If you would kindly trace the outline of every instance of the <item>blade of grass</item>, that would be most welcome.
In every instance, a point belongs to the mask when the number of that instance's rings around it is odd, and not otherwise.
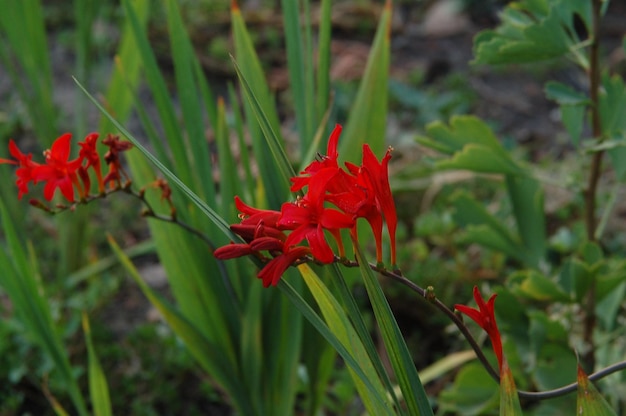
[[[79,81],[74,78],[74,80],[78,86],[90,99],[103,114],[110,120],[114,127],[138,149],[166,176],[169,181],[177,186],[212,222],[226,235],[234,240],[238,238],[230,231],[229,224],[209,206],[196,194],[180,179],[153,155],[127,130],[105,110],[103,106],[85,89]]]
[[[394,414],[392,406],[387,397],[388,391],[381,383],[376,371],[362,342],[339,304],[319,278],[307,264],[297,266],[304,280],[315,299],[331,331],[336,335],[343,346],[351,351],[354,358],[359,364],[366,375],[376,388],[375,395],[368,392],[362,380],[354,374],[351,374],[361,397],[370,414],[380,415],[387,414]]]
[[[236,61],[231,57],[235,69],[245,93],[247,101],[252,108],[262,130],[268,147],[274,159],[275,164],[280,173],[279,176],[280,181],[288,189],[290,185],[289,178],[296,176],[296,174],[288,159],[281,141],[272,127],[271,123],[267,117],[263,107],[256,97],[252,88],[244,76]],[[271,175],[274,180],[276,175]],[[257,154],[257,160],[261,156]]]
[[[331,21],[331,0],[322,0],[320,7],[320,14],[318,38],[318,47],[316,89],[316,115],[324,114],[330,108],[329,104],[330,100],[330,55],[331,33],[332,22]]]
[[[247,100],[243,101],[243,106],[247,124],[260,174],[260,181],[263,185],[269,207],[279,207],[288,193],[290,185],[288,181],[292,175],[285,175],[286,166],[290,166],[285,155],[282,149],[283,140],[280,134],[280,125],[275,103],[270,91],[258,57],[236,1],[232,1],[231,6],[231,20],[235,51],[238,64],[236,68],[241,75],[240,79],[247,80],[243,84]],[[275,179],[277,171],[281,173],[279,180]],[[271,154],[266,151],[269,144]],[[280,160],[277,165],[276,159]]]
[[[87,409],[64,348],[55,327],[50,310],[45,297],[45,293],[40,281],[36,258],[33,248],[29,245],[29,256],[25,251],[10,218],[8,216],[4,203],[0,200],[0,215],[2,223],[2,227],[7,243],[7,248],[0,249],[0,284],[5,290],[9,296],[15,309],[27,330],[46,355],[51,359],[63,382],[78,414],[87,415]]]
[[[114,252],[131,277],[150,301],[159,311],[164,318],[176,333],[185,343],[190,352],[202,367],[221,385],[225,388],[232,397],[234,404],[241,414],[255,414],[247,396],[247,392],[241,386],[237,376],[241,372],[237,364],[230,355],[225,354],[222,348],[209,341],[198,328],[145,283],[132,263],[113,239],[109,235],[109,243]]]
[[[368,143],[376,155],[384,152],[388,95],[387,90],[389,65],[391,16],[392,10],[391,1],[387,0],[385,7],[381,16],[373,44],[367,62],[365,72],[356,96],[339,145],[339,154],[349,154],[364,143]]]
[[[85,336],[85,340],[88,354],[88,373],[90,397],[95,416],[108,416],[112,415],[111,402],[109,392],[108,384],[93,344],[90,326],[87,314],[83,311],[82,318],[82,325]]]
[[[386,349],[404,398],[409,414],[414,415],[433,415],[428,399],[404,339],[378,281],[365,259],[357,241],[354,241],[355,251],[366,289],[378,324],[381,331]]]
[[[358,337],[354,336],[341,341],[339,338],[343,333],[343,331],[336,332],[329,327],[330,323],[326,324],[285,279],[281,279],[277,285],[280,290],[289,298],[292,303],[315,328],[335,349],[358,379],[357,385],[362,385],[367,391],[367,396],[363,400],[373,401],[372,407],[382,410],[381,414],[374,412],[369,414],[376,415],[394,415],[393,410],[386,400],[384,390],[379,384],[375,376],[371,378],[371,373],[363,368],[364,363],[356,357],[353,349],[351,343],[358,345]],[[343,320],[342,324],[346,324],[346,320]],[[350,326],[345,326],[346,331]]]
[[[305,47],[305,42],[303,38],[303,32],[310,32],[311,27],[301,24],[299,5],[301,2],[290,0],[281,0],[287,59],[287,66],[289,75],[290,87],[294,102],[296,123],[302,149],[308,148],[313,137],[315,110],[313,97],[309,77],[313,67],[310,59],[311,55],[309,50]],[[308,0],[303,3],[308,4]]]

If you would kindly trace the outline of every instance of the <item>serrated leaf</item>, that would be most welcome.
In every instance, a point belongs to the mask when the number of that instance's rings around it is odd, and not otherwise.
[[[426,129],[428,135],[427,139],[418,138],[418,141],[427,146],[432,147],[433,143],[441,153],[451,154],[460,151],[468,144],[474,144],[486,147],[497,153],[502,153],[503,158],[508,154],[502,149],[501,145],[491,129],[485,122],[474,116],[455,116],[450,119],[449,127],[440,121],[436,121],[429,124]]]
[[[587,65],[586,58],[578,51],[577,44],[582,41],[577,37],[573,22],[574,13],[581,16],[585,24],[589,24],[589,7],[580,1],[563,0],[549,3],[545,0],[529,2],[516,2],[507,7],[500,15],[502,23],[496,30],[487,30],[480,33],[474,38],[474,53],[476,57],[473,63],[486,64],[526,63],[556,58],[571,52],[583,67]]]
[[[522,174],[524,171],[519,166],[512,162],[511,158],[491,148],[485,146],[474,144],[466,144],[462,150],[454,154],[451,159],[443,160],[436,163],[437,169],[452,169],[469,170],[481,173],[493,173],[515,175]]]
[[[578,386],[577,395],[577,415],[594,416],[612,416],[617,414],[611,407],[604,397],[603,398],[588,378],[586,374],[578,364],[577,377]]]
[[[525,249],[505,225],[485,209],[485,207],[465,192],[461,192],[453,196],[452,200],[455,210],[453,215],[456,222],[460,225],[466,227],[465,234],[465,239],[482,244],[493,249],[503,252],[512,257],[523,260]]]

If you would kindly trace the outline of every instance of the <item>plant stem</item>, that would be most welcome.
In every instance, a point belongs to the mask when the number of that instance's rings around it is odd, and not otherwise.
[[[599,108],[600,74],[599,49],[599,41],[602,0],[590,0],[592,4],[592,27],[590,53],[589,83],[590,89],[592,134],[595,140],[599,142],[602,140],[602,129]],[[589,241],[595,241],[597,224],[596,213],[596,197],[598,184],[602,170],[603,150],[598,150],[592,157],[587,187],[584,193],[585,207],[585,218],[587,237]],[[593,371],[595,364],[595,344],[593,338],[593,334],[596,323],[595,309],[596,303],[596,283],[594,278],[587,293],[583,332],[583,340],[586,345],[586,350],[582,357],[582,364],[587,372]]]

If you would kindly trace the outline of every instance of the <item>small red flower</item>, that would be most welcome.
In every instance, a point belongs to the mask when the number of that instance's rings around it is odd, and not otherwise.
[[[36,180],[33,175],[33,169],[41,165],[32,161],[32,153],[26,154],[21,152],[13,140],[12,138],[9,142],[9,151],[11,155],[15,160],[5,159],[0,158],[0,164],[10,164],[19,166],[16,172],[16,184],[18,188],[18,199],[21,199],[23,195],[29,192],[28,187],[28,183],[31,182],[36,183]]]
[[[302,246],[297,246],[290,248],[282,254],[274,258],[259,272],[258,276],[263,282],[263,286],[267,287],[271,285],[275,286],[278,282],[283,274],[290,266],[310,253],[311,251],[308,247]]]
[[[103,180],[104,183],[109,183],[110,187],[121,186],[122,175],[126,177],[127,176],[122,167],[119,155],[121,152],[126,151],[132,148],[133,144],[127,141],[121,141],[117,135],[108,134],[106,138],[101,142],[108,147],[110,148],[104,156],[104,160],[108,164],[109,170],[106,176]]]
[[[98,133],[91,133],[85,137],[84,141],[78,143],[81,148],[78,156],[82,158],[88,162],[84,167],[85,172],[89,167],[92,167],[96,175],[98,183],[98,189],[100,193],[104,193],[104,182],[101,167],[100,156],[97,151],[97,140],[99,136]]]
[[[459,304],[455,305],[455,309],[465,314],[473,320],[482,328],[486,331],[490,338],[494,352],[498,360],[500,370],[502,370],[503,360],[503,354],[501,336],[496,323],[494,307],[495,301],[497,294],[493,294],[486,303],[481,296],[478,288],[476,285],[473,290],[473,295],[479,309],[470,308],[469,306]]]
[[[46,183],[44,189],[44,199],[51,201],[57,188],[60,189],[64,197],[70,202],[74,202],[74,187],[75,185],[82,199],[86,195],[78,179],[77,172],[81,165],[82,161],[80,157],[69,161],[71,134],[66,133],[54,141],[50,149],[44,151],[46,163],[33,168],[32,175],[36,182],[43,181]]]

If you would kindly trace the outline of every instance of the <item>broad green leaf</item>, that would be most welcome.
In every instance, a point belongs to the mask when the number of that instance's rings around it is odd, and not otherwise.
[[[447,412],[467,416],[481,415],[498,408],[499,401],[498,386],[481,365],[477,363],[470,363],[462,368],[456,376],[453,384],[448,388],[442,391],[439,397],[439,401],[440,407],[439,411],[443,413]]]
[[[362,276],[377,323],[381,331],[385,346],[405,402],[410,415],[433,415],[432,409],[403,336],[401,332],[376,276],[369,266],[357,242],[354,241],[356,256]]]
[[[571,298],[552,280],[544,275],[540,272],[535,270],[518,271],[511,277],[510,282],[518,293],[535,300],[549,302],[570,302]]]
[[[501,371],[500,388],[500,415],[513,416],[521,416],[523,415],[513,375],[505,358]]]
[[[339,144],[339,155],[347,155],[359,148],[365,143],[369,144],[375,154],[384,153],[388,97],[388,79],[390,52],[390,39],[392,6],[391,1],[387,0],[381,16],[366,66],[365,72],[358,91]]]
[[[394,415],[393,408],[387,396],[388,393],[381,383],[379,378],[358,335],[339,304],[319,278],[308,265],[304,264],[297,267],[316,301],[329,328],[345,350],[349,351],[351,360],[347,362],[357,389],[364,403],[370,414],[383,415]],[[346,358],[341,350],[337,350],[342,356]]]
[[[490,127],[482,120],[474,116],[453,116],[450,121],[449,127],[440,121],[431,122],[427,127],[427,137],[419,137],[418,141],[426,146],[431,147],[449,155],[462,151],[464,147],[470,144],[490,149],[494,153],[503,159],[510,158],[508,154],[503,148]]]
[[[474,240],[489,247],[503,252],[515,258],[523,259],[526,252],[517,239],[500,220],[487,211],[485,207],[468,194],[464,192],[459,192],[453,196],[452,202],[455,209],[453,214],[455,222],[462,226],[466,226],[466,239]]]
[[[491,148],[482,145],[474,144],[466,144],[461,151],[457,152],[449,159],[438,161],[435,166],[439,169],[451,169],[468,170],[481,173],[496,173],[512,175],[521,174],[525,172],[508,157],[504,156],[501,152],[495,151]]]
[[[575,146],[579,144],[583,130],[586,108],[582,106],[570,106],[569,105],[560,107],[562,122],[571,138],[572,142]]]
[[[92,341],[90,325],[87,314],[83,312],[82,317],[82,323],[88,355],[88,373],[90,397],[95,416],[105,416],[112,415],[111,402],[110,400],[108,384]]]
[[[577,377],[578,384],[577,397],[577,406],[576,413],[580,415],[591,416],[612,416],[617,414],[597,390],[581,367],[578,364]]]
[[[546,83],[545,88],[544,88],[547,98],[556,101],[559,105],[570,106],[582,106],[590,104],[590,99],[585,93],[578,91],[571,87],[562,83],[554,81],[550,81]]]
[[[586,67],[587,62],[584,56],[580,52],[577,44],[582,41],[577,38],[573,23],[574,13],[578,13],[588,23],[588,7],[578,1],[562,0],[548,3],[543,1],[513,3],[501,13],[502,24],[495,30],[486,30],[478,34],[474,40],[474,53],[476,57],[473,63],[484,64],[528,63],[560,57],[569,53],[578,61],[581,66]]]

